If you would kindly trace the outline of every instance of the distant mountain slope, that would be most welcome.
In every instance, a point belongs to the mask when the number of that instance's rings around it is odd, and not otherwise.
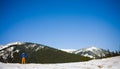
[[[77,50],[72,53],[77,54],[84,56],[86,56],[92,58],[99,58],[104,57],[109,53],[105,50],[100,48],[92,47],[88,47],[90,48],[85,48]]]
[[[71,53],[77,50],[75,49],[59,49],[66,52]]]
[[[0,61],[2,62],[6,62],[4,61],[3,60],[3,56],[7,58],[6,59],[8,62],[19,63],[21,63],[21,56],[20,56],[23,52],[27,54],[27,63],[57,63],[72,62],[83,61],[90,60],[90,58],[81,56],[79,55],[68,53],[54,48],[40,44],[33,43],[27,42],[16,42],[12,43],[5,45],[0,48]],[[11,62],[11,59],[9,62],[8,59],[9,61],[9,57],[11,54],[12,52],[14,56],[14,60],[13,58]]]

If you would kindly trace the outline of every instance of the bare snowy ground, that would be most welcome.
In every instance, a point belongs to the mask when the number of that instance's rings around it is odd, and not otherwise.
[[[6,63],[8,64],[0,63],[0,69],[120,69],[120,56],[118,56],[116,57],[109,58],[103,59],[93,60],[86,62],[82,62],[68,63],[54,64],[12,64]]]

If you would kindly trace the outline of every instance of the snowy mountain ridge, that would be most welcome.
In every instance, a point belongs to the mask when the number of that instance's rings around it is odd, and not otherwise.
[[[88,48],[82,48],[82,49],[78,49],[77,51],[76,49],[58,49],[69,53],[68,53],[79,54],[79,55],[86,56],[86,57],[90,57],[90,58],[100,58],[100,57],[105,57],[107,53],[108,54],[108,52],[105,50],[104,49],[98,48],[94,46],[88,47]],[[5,45],[3,45],[0,47],[0,50],[4,49],[10,46],[14,46],[14,45],[26,45],[27,44],[27,46],[25,46],[28,50],[29,48],[34,48],[35,51],[41,50],[40,49],[43,49],[45,46],[44,45],[40,45],[35,43],[30,43],[30,42],[13,42]],[[10,47],[10,48],[8,48],[9,51],[12,51],[14,49],[14,47]],[[19,52],[19,50],[16,50],[14,52]],[[39,47],[35,47],[36,46],[38,45]],[[34,47],[35,47],[35,48]]]
[[[0,48],[0,50],[4,49],[10,46],[17,45],[23,45],[31,42],[11,42],[13,43],[9,43],[5,45],[2,45]],[[34,47],[38,44],[34,43],[32,43],[28,46],[26,46],[26,48],[33,47]],[[43,48],[45,47],[40,45],[36,50],[36,51],[41,48]]]
[[[93,47],[84,48],[74,51],[75,55],[76,54],[80,52],[91,51],[99,50],[101,49],[94,47],[96,46],[91,46]]]
[[[13,43],[9,43],[5,45],[1,45],[0,47],[0,51],[1,50],[12,45],[20,45],[26,43],[24,42],[11,42]]]
[[[107,53],[108,54],[109,53],[105,50],[100,48],[98,48],[94,46],[90,47],[77,50],[71,53],[79,54],[83,56],[86,56],[92,58],[96,58],[105,57]]]

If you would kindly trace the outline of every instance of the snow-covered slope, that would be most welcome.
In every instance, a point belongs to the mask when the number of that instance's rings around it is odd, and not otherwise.
[[[87,62],[81,62],[69,63],[55,64],[8,64],[0,63],[0,69],[119,69],[120,67],[120,63],[119,59],[120,61],[120,56],[116,56],[118,57],[115,57],[103,59],[92,60]]]
[[[5,44],[7,45],[2,45],[0,46],[0,50],[1,50],[12,45],[20,45],[25,43],[23,42],[12,42],[14,43]]]
[[[80,49],[73,52],[73,53],[83,55],[81,56],[86,56],[92,58],[97,58],[104,57],[107,56],[105,55],[109,53],[106,51],[106,50],[92,46],[92,47]]]
[[[21,50],[16,49],[15,51],[15,47],[21,45],[26,45],[26,46],[26,48],[33,47],[37,45],[38,44],[33,43],[23,42],[14,42],[4,45],[0,46],[0,55],[5,55],[3,53],[7,52],[5,53],[8,54],[8,52],[15,52],[13,53],[18,52]],[[44,48],[44,46],[40,46],[37,48],[36,48],[35,52],[36,51],[41,48]],[[27,46],[28,45],[29,43],[29,46]]]
[[[5,45],[2,45],[0,48],[0,50],[7,48],[14,45],[21,45],[29,43],[30,44],[29,47],[33,47],[37,45],[35,43],[31,43],[31,44],[28,42],[13,42]],[[43,46],[39,46],[42,48],[43,48]]]
[[[71,53],[77,50],[75,49],[59,49],[66,52]]]

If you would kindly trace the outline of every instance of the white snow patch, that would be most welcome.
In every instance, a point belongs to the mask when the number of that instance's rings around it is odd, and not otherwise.
[[[21,50],[17,50],[14,52],[18,52],[17,53]]]
[[[25,43],[23,42],[15,42],[7,44],[7,46],[14,45],[20,45]]]
[[[37,51],[40,49],[43,49],[45,47],[43,46],[40,46],[34,50]]]
[[[89,48],[86,49],[92,51],[94,50],[98,50],[99,49],[95,47],[93,46]]]
[[[1,46],[0,49],[1,50],[9,46],[7,45],[3,46]]]
[[[75,49],[59,49],[66,52],[71,53],[77,50]]]
[[[81,55],[88,57],[89,55],[90,58],[94,58],[94,57],[88,54],[83,55],[82,53]]]
[[[13,51],[14,47],[11,47],[6,50],[10,51]]]

